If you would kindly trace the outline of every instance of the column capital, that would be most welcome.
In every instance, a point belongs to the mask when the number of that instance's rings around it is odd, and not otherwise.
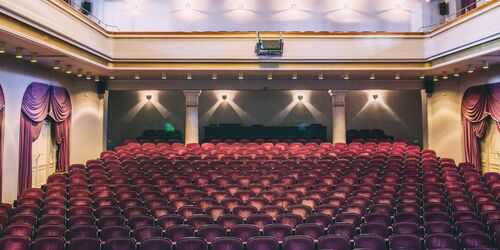
[[[198,105],[198,98],[200,95],[202,91],[200,90],[183,90],[186,100],[186,107],[197,107]]]
[[[328,92],[329,94],[332,98],[333,106],[336,107],[341,107],[345,106],[345,97],[348,91],[346,90],[329,90]]]

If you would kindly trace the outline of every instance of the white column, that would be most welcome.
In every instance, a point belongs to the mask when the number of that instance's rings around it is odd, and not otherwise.
[[[186,100],[186,109],[185,140],[185,144],[194,143],[199,143],[199,129],[198,106],[198,99],[201,93],[201,90],[184,90],[183,92],[185,96]]]
[[[425,89],[421,90],[421,99],[422,117],[423,141],[423,149],[429,149],[429,133],[428,106],[428,98],[430,98],[431,97],[427,94]]]
[[[328,92],[332,98],[332,135],[333,143],[346,143],[346,128],[345,107],[345,97],[348,91],[343,90],[339,91],[335,91],[329,90]]]

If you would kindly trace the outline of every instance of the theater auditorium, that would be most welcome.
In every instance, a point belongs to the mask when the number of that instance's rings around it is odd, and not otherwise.
[[[500,250],[500,0],[0,0],[0,250]]]

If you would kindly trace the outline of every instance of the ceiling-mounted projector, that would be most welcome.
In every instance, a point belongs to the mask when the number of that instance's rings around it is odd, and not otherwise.
[[[260,39],[260,34],[261,33],[257,32],[257,42],[256,46],[255,51],[258,56],[282,56],[283,52],[283,47],[282,32],[280,32],[280,35],[279,39]]]

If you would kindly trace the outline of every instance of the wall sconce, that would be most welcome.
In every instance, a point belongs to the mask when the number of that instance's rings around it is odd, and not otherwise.
[[[301,95],[297,95],[298,100],[301,101],[303,100],[304,96],[300,94]]]
[[[379,98],[378,94],[373,94],[372,96],[373,100],[377,101],[378,97]]]
[[[147,101],[150,102],[152,98],[152,95],[151,94],[147,94],[146,97]]]
[[[226,95],[228,94],[225,94],[221,95],[222,100],[225,101],[226,101],[228,96]]]

